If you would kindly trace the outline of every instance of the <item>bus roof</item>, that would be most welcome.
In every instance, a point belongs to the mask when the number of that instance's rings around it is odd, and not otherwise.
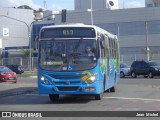
[[[115,35],[97,26],[93,25],[86,25],[82,23],[74,23],[72,24],[71,22],[70,24],[66,24],[56,25],[46,26],[42,27],[42,29],[53,28],[67,27],[90,27],[95,29],[97,31],[95,32],[100,32],[112,38],[116,38],[115,37],[117,38],[117,35]]]

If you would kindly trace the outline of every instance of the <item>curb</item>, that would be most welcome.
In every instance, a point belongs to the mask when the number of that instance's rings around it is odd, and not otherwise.
[[[38,78],[38,76],[16,76],[19,78]]]
[[[32,78],[38,78],[38,76],[29,76]]]
[[[37,93],[37,87],[36,89],[34,88],[35,89],[25,90],[18,91],[10,92],[0,92],[0,97],[3,97],[14,96],[26,94],[33,93]]]

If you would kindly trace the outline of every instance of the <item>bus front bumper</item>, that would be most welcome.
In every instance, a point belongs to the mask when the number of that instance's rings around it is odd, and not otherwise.
[[[57,86],[53,85],[49,85],[43,84],[40,83],[38,89],[39,94],[98,94],[100,93],[99,90],[96,89],[96,86],[92,85],[55,85]]]

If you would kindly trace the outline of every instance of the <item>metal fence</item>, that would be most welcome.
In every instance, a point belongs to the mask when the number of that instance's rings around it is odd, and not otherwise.
[[[0,60],[0,64],[3,65],[21,65],[25,71],[29,71],[30,69],[30,64],[29,60],[30,60],[28,57],[10,57],[8,58],[3,58]],[[38,58],[36,57],[32,57],[31,59],[31,70],[35,70],[33,69],[37,68],[38,60]]]
[[[23,69],[27,71],[30,70],[30,64],[29,60],[30,60],[28,57],[9,57],[11,58],[6,58],[0,59],[0,65],[20,65],[24,68]],[[131,55],[121,55],[120,58],[121,63],[125,63],[129,65],[131,65],[133,61],[138,60],[146,60],[146,55],[144,54],[135,54]],[[37,68],[38,60],[38,58],[36,57],[32,57],[31,59],[31,70],[35,70],[33,69]],[[156,62],[160,63],[160,54],[156,54],[152,56],[151,60],[155,61]]]
[[[133,61],[138,60],[148,60],[146,58],[146,54],[134,54],[132,55],[121,55],[120,58],[121,63],[124,63],[129,65],[130,66],[131,65]],[[155,62],[160,63],[160,54],[155,54],[151,56],[150,60],[155,61]]]

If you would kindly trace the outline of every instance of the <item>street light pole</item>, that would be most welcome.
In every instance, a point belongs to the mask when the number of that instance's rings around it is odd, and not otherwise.
[[[91,25],[93,25],[93,15],[92,10],[93,12],[92,8],[93,10],[92,5],[92,0],[91,1]]]
[[[146,57],[149,62],[150,59],[149,51],[148,42],[148,24],[146,20],[145,24],[146,34]]]
[[[32,21],[30,24],[29,28],[30,28],[29,32],[30,30],[29,35],[29,46],[30,54],[28,55],[30,55],[29,59],[30,57],[29,63],[30,61],[29,65],[30,63],[30,67],[29,68],[31,72],[32,68],[32,61],[31,63],[32,59],[32,49],[31,45],[33,45],[31,43],[32,39],[31,41],[32,31],[32,26],[35,21]]]

